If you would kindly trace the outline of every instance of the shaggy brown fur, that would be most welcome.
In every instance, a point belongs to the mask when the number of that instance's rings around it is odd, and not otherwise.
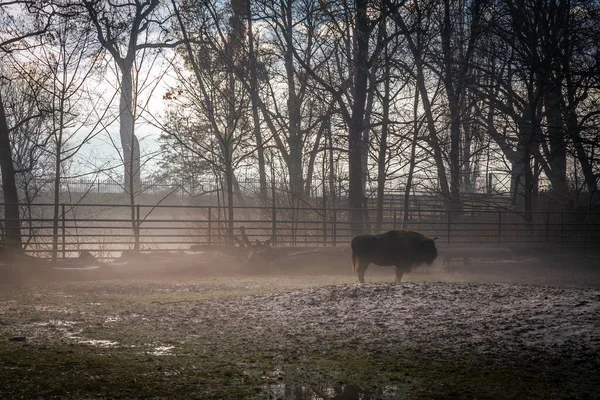
[[[410,271],[421,263],[431,265],[438,255],[434,240],[418,232],[406,230],[393,230],[382,234],[375,235],[367,234],[358,236],[353,239],[351,244],[352,254],[352,263],[355,274],[359,277],[359,282],[364,283],[364,274],[370,263],[382,266],[395,266],[395,281],[400,283],[403,273]]]

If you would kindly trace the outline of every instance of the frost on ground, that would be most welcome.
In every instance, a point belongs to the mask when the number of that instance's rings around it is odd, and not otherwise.
[[[568,281],[569,287],[507,283],[439,282],[460,279],[461,275],[428,276],[431,281],[357,284],[353,276],[308,276],[274,275],[140,281],[133,280],[59,283],[27,287],[5,287],[0,294],[0,333],[5,339],[0,345],[0,383],[12,382],[0,390],[0,398],[58,398],[276,398],[302,399],[365,398],[593,398],[600,390],[600,380],[593,371],[600,370],[600,290],[596,278]],[[427,273],[409,275],[408,279],[427,280]],[[27,337],[26,343],[5,340],[19,336]],[[393,279],[384,272],[378,279]],[[86,372],[80,375],[75,368],[83,368]],[[28,396],[34,387],[38,394]],[[76,372],[79,380],[69,378]]]
[[[290,370],[289,361],[309,357],[336,357],[330,355],[351,353],[381,366],[371,369],[356,388],[348,384],[344,373],[326,372],[326,382],[319,382],[314,373],[278,378],[285,381],[282,390],[271,390],[275,397],[302,399],[307,398],[446,398],[490,396],[494,398],[514,397],[515,393],[506,390],[519,385],[521,371],[526,372],[542,386],[553,388],[559,379],[567,388],[557,394],[553,389],[541,394],[534,388],[525,397],[560,398],[567,393],[574,398],[586,397],[600,389],[596,382],[580,376],[589,386],[571,380],[567,373],[559,372],[549,379],[548,362],[559,370],[578,365],[584,371],[600,368],[600,291],[592,289],[574,289],[508,284],[438,283],[407,283],[399,284],[380,284],[328,286],[262,296],[239,297],[222,302],[206,304],[195,311],[194,324],[212,327],[213,336],[226,335],[228,343],[234,335],[248,349],[271,344],[272,354],[288,354],[288,375]],[[460,382],[449,394],[436,385],[435,379],[419,376],[404,379],[392,378],[388,382],[380,377],[395,364],[407,365],[402,359],[415,356],[440,363],[449,376],[467,374],[465,386]],[[490,376],[498,366],[513,371],[504,387],[487,392],[468,392],[469,379],[478,379],[476,375]],[[331,382],[341,377],[346,386],[331,387]],[[494,386],[499,376],[494,376],[483,386]],[[290,388],[297,390],[301,384],[300,394],[291,395]],[[474,366],[471,370],[461,371],[465,364]],[[372,383],[379,391],[367,391]],[[571,385],[580,389],[579,393],[572,392]],[[516,391],[517,398],[525,393]],[[409,367],[404,374],[411,374]]]
[[[240,328],[244,327],[258,331],[269,330],[289,337],[301,348],[321,345],[324,340],[337,348],[349,349],[361,347],[367,350],[383,352],[400,344],[427,352],[442,352],[446,355],[475,351],[479,353],[524,351],[531,348],[551,352],[574,351],[580,357],[598,357],[600,353],[600,290],[555,288],[523,285],[456,283],[408,283],[399,284],[380,284],[328,286],[262,296],[239,297],[224,302],[210,303],[196,311],[200,314],[193,322],[203,325],[221,322]]]

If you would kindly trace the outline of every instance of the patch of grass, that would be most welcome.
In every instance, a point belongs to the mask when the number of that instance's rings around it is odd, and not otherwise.
[[[329,355],[313,355],[299,362],[286,365],[286,381],[292,385],[299,382],[317,387],[325,385],[357,388],[361,388],[362,393],[384,398],[391,391],[390,398],[396,398],[393,393],[404,398],[427,399],[569,399],[590,399],[597,396],[597,389],[600,385],[600,379],[596,376],[591,377],[589,371],[598,367],[590,364],[586,365],[563,358],[542,356],[533,364],[517,356],[511,360],[489,360],[485,363],[474,362],[473,355],[466,355],[458,359],[444,359],[416,353],[411,350],[399,349],[395,354],[363,355],[350,352],[340,352]]]
[[[521,364],[516,360],[509,364],[490,363],[477,365],[467,361],[468,357],[458,360],[437,360],[404,352],[401,356],[388,354],[364,355],[348,352],[339,352],[329,355],[305,354],[298,358],[272,353],[263,348],[250,349],[241,357],[237,353],[212,352],[204,354],[200,343],[178,349],[175,356],[156,356],[141,353],[134,348],[100,348],[79,344],[57,344],[38,346],[11,342],[0,345],[0,383],[0,397],[13,399],[54,398],[180,398],[191,399],[212,398],[216,399],[257,398],[267,396],[269,387],[285,387],[289,390],[301,388],[305,395],[346,391],[375,397],[405,393],[409,398],[426,399],[449,399],[488,398],[492,399],[553,398],[594,398],[598,383],[598,377],[591,377],[586,365],[577,366],[563,361],[547,359],[535,365]]]
[[[260,386],[260,382],[243,373],[235,363],[217,358],[198,357],[193,355],[162,356],[158,357],[126,349],[101,349],[83,345],[68,345],[36,346],[11,343],[0,347],[2,358],[0,365],[0,397],[13,399],[54,398],[183,398],[187,399],[218,398],[228,399],[245,398],[255,395]]]

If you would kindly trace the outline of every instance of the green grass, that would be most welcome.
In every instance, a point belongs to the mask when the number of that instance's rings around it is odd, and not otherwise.
[[[385,390],[409,394],[411,398],[423,399],[474,398],[509,399],[594,398],[599,382],[598,377],[585,367],[555,359],[538,360],[536,364],[524,364],[519,360],[510,366],[493,362],[478,366],[466,359],[452,360],[434,359],[406,351],[401,355],[363,355],[352,352],[339,352],[332,354],[302,354],[298,357],[274,352],[267,347],[247,349],[240,355],[237,343],[231,343],[232,352],[203,352],[203,343],[196,342],[189,343],[172,355],[159,356],[137,351],[134,347],[113,349],[81,344],[54,343],[49,345],[31,345],[4,341],[0,347],[0,398],[139,398],[234,399],[266,397],[270,386],[304,387],[306,395],[330,387],[352,387],[372,396],[384,396]],[[228,347],[226,341],[219,346]]]

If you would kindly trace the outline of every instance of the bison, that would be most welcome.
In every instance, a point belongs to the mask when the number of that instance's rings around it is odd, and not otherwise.
[[[409,272],[418,265],[423,264],[431,265],[437,257],[438,253],[434,242],[435,238],[430,238],[418,232],[407,230],[392,230],[385,233],[376,235],[367,234],[356,236],[351,243],[353,272],[358,275],[359,282],[364,284],[364,274],[370,263],[382,266],[395,266],[395,281],[400,282],[404,272]]]

